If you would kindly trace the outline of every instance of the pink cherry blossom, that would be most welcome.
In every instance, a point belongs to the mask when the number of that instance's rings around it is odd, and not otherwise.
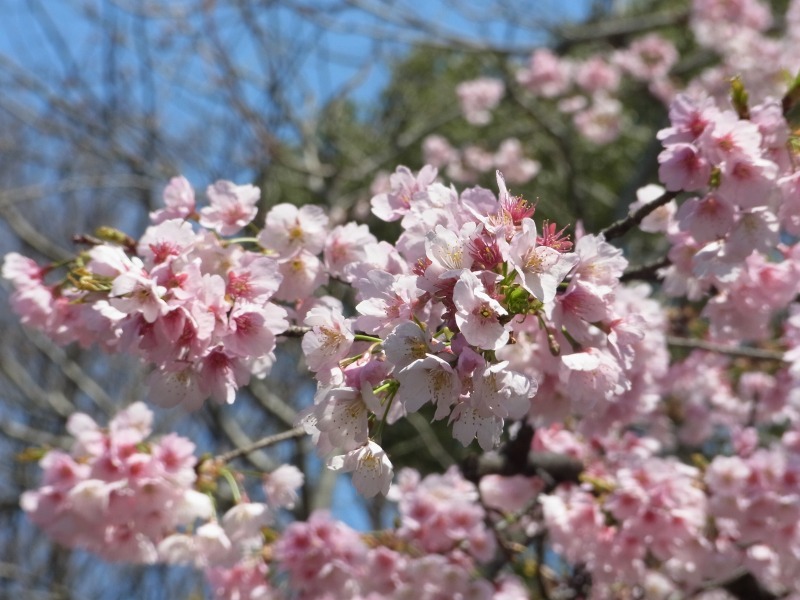
[[[357,592],[358,581],[364,574],[367,547],[357,532],[340,522],[334,520],[326,513],[317,510],[310,516],[307,522],[294,522],[288,526],[275,547],[275,559],[281,570],[287,573],[293,589],[309,598],[319,597],[325,594],[335,594],[341,597],[353,596]]]
[[[771,203],[771,195],[775,187],[775,182],[778,170],[776,165],[771,161],[763,159],[733,158],[723,163],[721,181],[717,193],[728,202],[745,209],[767,206]]]
[[[268,504],[273,508],[284,508],[293,509],[299,497],[298,490],[304,483],[304,474],[296,467],[292,465],[281,465],[273,471],[265,475],[261,482],[268,500]]]
[[[576,129],[588,140],[597,145],[606,145],[617,139],[621,132],[622,126],[622,104],[616,99],[597,94],[590,106],[575,113],[573,119]]]
[[[343,277],[347,266],[354,263],[365,261],[372,247],[378,244],[374,235],[370,233],[366,225],[350,222],[343,226],[339,225],[332,230],[326,239],[324,249],[324,260],[325,266],[331,276],[338,277]]]
[[[505,86],[501,80],[485,77],[474,80],[463,82],[457,86],[456,91],[466,121],[475,125],[485,125],[491,121],[491,110],[497,106],[505,91]]]
[[[452,426],[453,437],[465,446],[469,445],[476,437],[482,450],[487,451],[492,449],[499,444],[503,423],[502,419],[490,413],[486,415],[484,407],[479,404],[478,399],[474,401],[470,397],[455,405],[451,413],[449,422]]]
[[[177,219],[171,219],[162,221],[157,225],[148,228],[140,239],[137,245],[138,254],[149,268],[169,261],[181,255],[195,243],[195,234],[190,223],[186,221]]]
[[[519,419],[527,415],[530,409],[530,403],[538,388],[537,382],[516,372],[507,369],[508,363],[504,361],[495,364],[489,365],[482,369],[476,369],[472,377],[471,405],[476,408],[484,415],[493,414],[502,419],[508,418]]]
[[[645,81],[656,80],[666,76],[678,59],[678,53],[673,43],[658,34],[648,34],[633,41],[626,50],[616,55],[616,62],[624,69],[636,78]]]
[[[374,496],[379,493],[383,495],[387,495],[393,476],[393,470],[392,465],[383,449],[373,441],[368,441],[366,445],[352,450],[343,456],[337,456],[330,459],[328,465],[333,471],[352,472],[352,478],[353,484],[360,494],[367,498]]]
[[[594,55],[585,61],[576,65],[574,73],[575,83],[589,95],[605,92],[612,92],[616,90],[619,85],[620,79],[620,75],[617,68],[598,55]]]
[[[573,254],[563,254],[548,246],[537,246],[537,231],[535,223],[527,218],[522,220],[522,232],[514,238],[509,249],[510,259],[521,280],[521,285],[535,297],[545,303],[551,302],[555,296],[557,287],[570,271],[578,263],[578,256]]]
[[[458,157],[458,152],[443,136],[433,134],[426,137],[423,141],[422,150],[424,157],[424,162],[429,165],[438,169],[448,165],[456,161]]]
[[[738,158],[758,158],[760,151],[761,135],[756,125],[748,121],[740,120],[734,112],[726,111],[712,117],[709,124],[697,140],[698,147],[709,160],[717,164],[723,161]]]
[[[312,205],[306,205],[300,208],[287,203],[283,203],[272,207],[266,216],[265,225],[258,237],[260,246],[275,251],[283,258],[288,258],[300,250],[305,250],[311,255],[317,255],[323,248],[329,220],[322,208]]]
[[[336,366],[348,353],[354,340],[351,321],[330,309],[325,307],[315,307],[308,312],[304,322],[313,329],[303,336],[302,347],[309,368],[313,371],[318,371]]]
[[[542,166],[540,162],[526,157],[520,140],[513,138],[508,138],[502,142],[493,157],[493,163],[495,168],[503,173],[507,181],[512,184],[523,184],[527,183],[538,175],[541,170]]]
[[[417,361],[425,358],[434,351],[434,348],[441,349],[419,325],[412,321],[404,321],[395,327],[389,335],[387,335],[382,345],[386,357],[398,371]]]
[[[395,276],[380,270],[371,270],[364,279],[355,282],[354,286],[360,293],[363,300],[357,304],[356,309],[360,314],[356,321],[356,325],[359,329],[380,335],[391,330],[400,323],[410,320],[415,312],[418,299],[423,293],[416,285],[416,277],[403,275]]]
[[[328,283],[328,276],[321,261],[312,252],[301,250],[295,254],[279,263],[279,272],[282,278],[280,287],[275,293],[275,299],[286,301],[293,301],[312,296],[315,290]]]
[[[508,312],[493,298],[489,295],[483,283],[473,272],[464,270],[458,279],[455,285],[453,293],[453,301],[456,308],[455,318],[459,328],[469,343],[481,348],[495,350],[505,345],[508,340],[509,332],[499,319]]]
[[[459,375],[448,362],[434,355],[427,355],[404,367],[395,374],[400,386],[395,399],[403,404],[406,411],[410,413],[419,410],[425,403],[430,402],[437,407],[434,419],[441,419],[449,415],[451,406],[457,401],[461,388]]]
[[[415,197],[436,179],[437,172],[436,168],[426,165],[416,176],[406,167],[400,165],[390,177],[391,191],[376,195],[371,199],[372,211],[376,216],[386,221],[395,221],[407,214]]]
[[[244,300],[259,304],[268,301],[279,289],[283,277],[279,270],[279,264],[276,260],[266,257],[255,257],[248,260],[242,260],[237,265],[232,265],[230,270],[227,274],[227,281],[224,293],[235,300]]]
[[[683,190],[692,191],[701,189],[708,185],[711,172],[711,166],[692,143],[675,143],[666,146],[665,150],[659,155],[659,178],[664,184],[667,190],[674,191]]]
[[[589,348],[582,352],[561,356],[563,367],[561,374],[562,381],[567,385],[572,397],[573,402],[578,410],[587,411],[600,397],[610,402],[615,395],[623,394],[626,387],[626,381],[619,365],[610,355],[595,348]]]
[[[621,251],[605,241],[604,237],[589,234],[581,236],[577,241],[574,248],[574,254],[578,257],[574,266],[574,276],[586,281],[605,286],[615,287],[628,264]]]
[[[702,198],[690,198],[681,205],[676,216],[681,230],[686,231],[697,241],[702,243],[717,240],[724,237],[733,227],[735,216],[735,210],[729,203],[715,194],[710,194]]]
[[[260,198],[260,190],[251,184],[237,185],[229,181],[220,180],[209,186],[206,191],[209,201],[209,206],[200,209],[200,224],[204,227],[215,231],[221,235],[228,236],[237,233],[254,219],[258,211],[257,203]]]
[[[166,288],[157,284],[155,280],[143,270],[123,273],[114,280],[111,290],[110,303],[116,309],[126,314],[139,313],[149,324],[169,312],[169,307],[163,297],[166,292]]]
[[[152,223],[156,225],[164,221],[171,219],[186,219],[195,213],[195,200],[193,188],[186,178],[182,176],[172,178],[164,191],[163,197],[166,208],[155,211],[150,213],[150,219]]]
[[[340,448],[348,452],[365,444],[368,440],[368,426],[369,408],[365,403],[359,390],[349,387],[331,388],[321,397],[321,401],[314,407],[313,412],[315,419],[315,428],[326,435],[332,446]]]
[[[530,59],[529,67],[517,73],[517,79],[519,83],[527,88],[531,93],[547,98],[559,96],[567,89],[571,81],[572,65],[557,56],[547,48],[540,48],[533,53]]]

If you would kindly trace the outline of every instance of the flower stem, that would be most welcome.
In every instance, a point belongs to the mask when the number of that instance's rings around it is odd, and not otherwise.
[[[364,341],[376,343],[381,343],[384,341],[377,337],[367,335],[359,334],[355,334],[354,337],[355,341]]]
[[[228,483],[232,493],[234,500],[237,504],[241,501],[241,494],[239,488],[238,483],[235,478],[231,472],[228,468],[224,468],[220,470],[220,474],[225,478]]]

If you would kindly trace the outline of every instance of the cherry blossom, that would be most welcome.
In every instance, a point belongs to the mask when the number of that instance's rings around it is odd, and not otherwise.
[[[255,218],[257,211],[256,204],[260,198],[260,190],[250,184],[238,185],[228,181],[221,180],[209,186],[206,193],[209,199],[209,206],[200,209],[200,224],[204,227],[211,229],[224,236],[232,235],[238,232]]]
[[[537,246],[537,231],[535,223],[527,218],[522,220],[522,233],[516,237],[510,246],[509,252],[511,260],[521,280],[522,286],[535,297],[545,303],[551,302],[555,297],[557,287],[573,267],[577,264],[579,257],[574,254],[563,254],[548,246]]]
[[[491,121],[491,109],[497,106],[505,91],[505,87],[502,81],[490,78],[481,78],[459,84],[456,90],[462,110],[467,121],[472,124],[479,125],[485,125]]]
[[[364,496],[368,498],[380,493],[384,495],[388,493],[393,477],[393,470],[392,465],[383,449],[373,441],[368,441],[366,445],[352,450],[343,456],[336,456],[330,459],[328,465],[333,471],[353,472],[352,479],[354,487]]]
[[[498,349],[506,344],[509,335],[508,331],[500,321],[500,317],[508,313],[493,297],[492,299],[482,281],[473,272],[465,270],[459,277],[453,289],[453,302],[456,308],[455,319],[464,336],[469,343],[484,349]]]

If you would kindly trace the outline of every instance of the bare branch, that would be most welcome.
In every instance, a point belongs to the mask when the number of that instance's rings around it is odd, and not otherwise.
[[[455,463],[454,457],[449,453],[435,434],[431,427],[429,422],[419,413],[411,413],[406,416],[409,422],[419,435],[424,444],[426,449],[444,470]]]
[[[662,196],[642,206],[637,210],[625,218],[618,221],[601,230],[600,234],[604,236],[607,241],[622,236],[632,229],[640,224],[644,218],[658,208],[666,204],[677,196],[679,192],[665,192]]]
[[[671,262],[669,258],[665,257],[653,262],[635,267],[624,272],[620,278],[620,282],[637,281],[635,280],[648,281],[654,281],[660,279],[658,272],[659,270],[669,266]]]
[[[217,460],[223,462],[227,462],[281,442],[306,435],[305,430],[301,427],[295,427],[293,429],[269,436],[263,438],[244,447],[235,449],[217,456]]]
[[[85,370],[76,362],[70,359],[64,350],[42,334],[23,328],[24,335],[55,364],[59,367],[64,375],[82,392],[87,396],[104,412],[108,415],[113,414],[117,409],[117,404],[94,378],[87,374]]]
[[[0,369],[28,399],[42,408],[48,408],[62,417],[67,417],[75,411],[75,406],[64,394],[56,390],[44,390],[29,374],[23,366],[11,353],[5,345],[2,350],[2,359],[0,363]]]
[[[668,335],[667,340],[668,345],[676,347],[699,349],[707,351],[731,356],[774,361],[785,361],[784,354],[781,352],[741,346],[730,346],[701,340],[677,337]]]

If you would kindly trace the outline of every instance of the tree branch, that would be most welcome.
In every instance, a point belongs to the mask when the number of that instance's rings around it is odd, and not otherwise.
[[[633,213],[622,219],[611,224],[600,232],[607,241],[622,236],[632,229],[640,224],[645,217],[658,208],[666,204],[677,196],[679,192],[665,192],[662,196],[644,205]]]
[[[668,266],[672,263],[667,256],[656,261],[635,267],[624,272],[620,278],[620,282],[637,281],[656,281],[662,278],[658,274],[659,270]]]
[[[705,350],[711,352],[732,356],[775,361],[785,361],[783,352],[737,346],[732,346],[701,340],[671,336],[666,336],[667,344],[671,346]]]
[[[476,456],[469,456],[462,466],[462,471],[466,479],[477,483],[484,475],[497,474],[505,476],[521,475],[530,476],[538,476],[544,480],[548,490],[552,490],[557,484],[568,482],[579,483],[579,477],[585,468],[581,461],[567,455],[548,452],[538,452],[530,450],[534,430],[529,424],[523,424],[516,437],[508,442],[498,451],[492,451]]]
[[[295,427],[293,429],[269,436],[263,438],[247,446],[233,450],[217,456],[217,460],[223,462],[227,462],[280,442],[306,435],[305,430],[301,427]]]

